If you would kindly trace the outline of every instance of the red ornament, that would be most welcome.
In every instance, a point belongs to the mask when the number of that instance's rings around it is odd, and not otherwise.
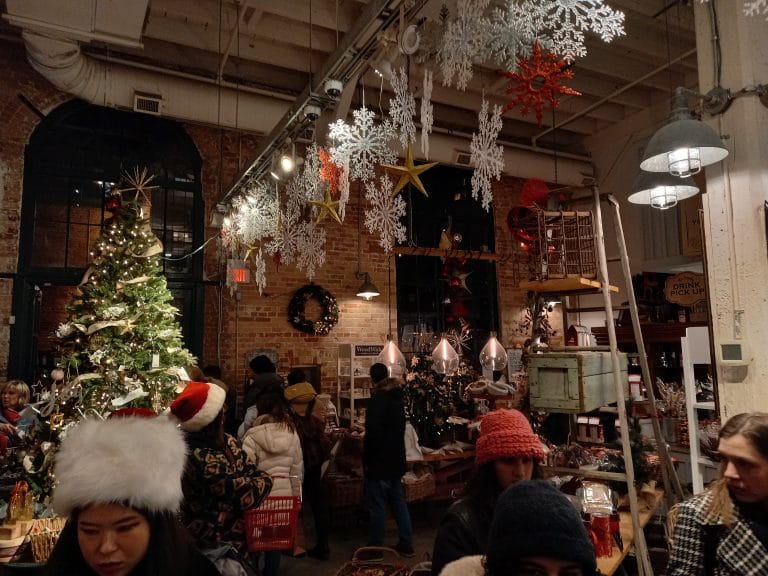
[[[318,155],[322,165],[320,172],[320,179],[328,184],[328,187],[331,194],[335,194],[337,192],[340,178],[341,168],[332,161],[330,153],[322,147],[319,151]]]
[[[105,209],[111,212],[113,212],[121,208],[122,203],[121,200],[121,196],[118,194],[112,194],[105,202]]]
[[[535,178],[529,178],[523,185],[520,198],[520,206],[528,208],[535,205],[542,209],[546,208],[549,197],[549,189],[546,183],[539,179]]]
[[[554,53],[549,53],[542,58],[541,48],[537,41],[533,47],[533,56],[530,61],[525,58],[519,58],[518,73],[500,69],[499,73],[513,80],[505,90],[508,95],[518,94],[515,98],[504,107],[502,114],[520,105],[522,114],[527,115],[531,108],[535,109],[539,127],[542,123],[544,100],[548,101],[553,109],[557,107],[559,102],[558,95],[565,94],[580,96],[580,92],[562,85],[561,82],[572,80],[573,72],[569,69],[564,69],[569,65],[565,59],[558,59]]]

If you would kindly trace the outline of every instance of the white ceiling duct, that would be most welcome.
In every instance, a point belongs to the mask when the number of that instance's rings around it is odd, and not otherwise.
[[[275,119],[280,117],[288,110],[289,103],[277,99],[194,80],[131,67],[125,64],[103,61],[84,55],[76,41],[55,39],[24,29],[23,34],[29,61],[33,68],[61,90],[94,104],[125,109],[133,109],[135,93],[151,94],[162,98],[162,115],[176,119],[262,133],[269,132],[275,124]]]

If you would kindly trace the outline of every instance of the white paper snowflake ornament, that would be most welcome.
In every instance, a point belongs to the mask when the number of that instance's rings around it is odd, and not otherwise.
[[[393,181],[386,175],[381,175],[378,185],[375,180],[365,183],[365,196],[370,206],[365,213],[365,225],[370,233],[379,235],[379,245],[384,249],[385,253],[390,253],[396,242],[402,243],[406,241],[406,227],[400,220],[406,213],[406,205],[401,196],[392,196]]]
[[[540,5],[529,0],[520,1],[516,0],[508,0],[503,8],[494,8],[491,13],[490,26],[490,37],[487,47],[488,57],[501,67],[509,71],[516,71],[520,57],[531,57],[533,43],[538,39],[540,45],[547,49],[552,48],[552,39],[542,36],[545,14]]]
[[[375,113],[364,106],[353,111],[354,124],[350,125],[339,119],[330,125],[329,136],[335,143],[330,149],[331,155],[335,163],[341,165],[348,163],[350,167],[350,179],[366,181],[374,176],[374,165],[384,163],[392,163],[397,156],[391,144],[395,137],[395,130],[391,122],[387,118],[379,124],[375,122]]]
[[[499,180],[504,167],[503,146],[495,144],[502,127],[502,107],[495,104],[489,116],[489,103],[484,97],[479,115],[479,127],[478,132],[474,133],[470,147],[471,153],[470,162],[474,169],[471,181],[472,198],[477,199],[482,196],[482,206],[487,212],[492,201],[491,178]]]
[[[268,254],[276,258],[279,263],[290,264],[294,262],[296,258],[300,238],[303,231],[300,218],[301,208],[298,204],[288,201],[286,208],[279,215],[275,233],[271,239],[266,243],[266,250]]]
[[[615,10],[606,5],[603,0],[543,0],[540,4],[540,10],[546,14],[544,20],[546,31],[550,34],[554,44],[552,51],[570,61],[576,58],[585,56],[587,52],[584,42],[584,33],[590,31],[600,36],[603,41],[609,42],[616,37],[625,34],[624,25],[625,16],[623,12]]]
[[[456,14],[448,20],[443,40],[443,45],[438,55],[443,77],[443,85],[447,87],[453,86],[454,77],[456,81],[456,89],[465,90],[473,75],[473,63],[484,51],[489,35],[489,21],[483,17],[483,13],[489,4],[490,0],[458,0]]]
[[[297,269],[306,271],[307,278],[311,281],[315,277],[317,269],[321,268],[324,264],[326,259],[326,253],[324,248],[326,240],[326,232],[324,228],[318,226],[312,221],[305,221],[301,223],[301,229],[297,244]]]
[[[276,228],[278,213],[277,197],[264,182],[258,182],[252,186],[247,193],[237,198],[233,203],[234,210],[232,215],[233,229],[239,240],[247,246],[252,246],[263,239],[273,235]]]
[[[398,133],[398,136],[403,149],[410,144],[416,141],[416,129],[414,120],[415,110],[415,98],[408,88],[408,76],[404,67],[402,67],[394,73],[391,79],[391,84],[395,94],[395,98],[389,100],[389,114]]]
[[[254,282],[257,286],[261,296],[267,284],[266,273],[266,267],[261,248],[259,248],[258,252],[252,257],[254,265]]]

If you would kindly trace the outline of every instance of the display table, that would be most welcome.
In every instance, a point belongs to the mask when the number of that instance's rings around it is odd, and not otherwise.
[[[426,463],[431,465],[435,479],[436,493],[428,499],[439,500],[451,499],[455,497],[455,491],[464,487],[467,474],[474,466],[475,450],[466,450],[462,452],[436,453],[425,454],[422,460],[408,461],[409,464]]]
[[[623,549],[619,550],[615,543],[612,549],[612,557],[597,558],[598,568],[601,574],[608,576],[614,574],[623,562],[633,545],[634,539],[634,533],[631,516],[629,510],[620,510],[620,528],[623,544]],[[647,510],[640,512],[639,516],[640,526],[644,528],[652,517],[656,514],[663,499],[664,491],[657,488],[653,505]]]

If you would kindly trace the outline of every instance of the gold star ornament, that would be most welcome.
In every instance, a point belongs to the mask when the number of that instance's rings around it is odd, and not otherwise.
[[[323,201],[311,200],[310,203],[318,207],[319,211],[316,223],[320,223],[326,216],[330,216],[340,224],[342,223],[341,219],[337,211],[340,202],[332,200],[330,189],[327,187],[324,193]]]
[[[400,174],[400,179],[393,189],[392,197],[396,196],[407,184],[412,183],[425,197],[429,197],[419,177],[419,175],[438,164],[438,162],[434,162],[418,165],[414,165],[411,145],[409,144],[406,149],[405,165],[382,165],[387,169]]]

